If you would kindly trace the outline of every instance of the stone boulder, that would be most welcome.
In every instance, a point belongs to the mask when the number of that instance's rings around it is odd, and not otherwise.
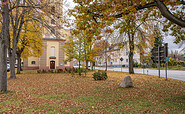
[[[120,83],[120,87],[126,88],[133,87],[133,83],[131,77],[130,76],[126,76],[123,80],[121,84]]]

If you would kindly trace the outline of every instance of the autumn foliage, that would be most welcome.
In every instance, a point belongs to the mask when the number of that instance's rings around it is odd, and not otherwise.
[[[3,94],[0,93],[0,112],[9,113],[184,113],[185,102],[184,95],[185,86],[185,82],[172,79],[167,80],[166,82],[164,78],[159,78],[154,76],[150,76],[138,74],[134,74],[130,75],[133,81],[134,87],[124,89],[119,87],[120,83],[121,83],[125,76],[129,75],[128,73],[114,72],[106,72],[109,78],[104,81],[95,81],[92,77],[93,72],[89,72],[86,77],[81,77],[77,76],[71,77],[71,75],[66,73],[49,74],[37,74],[36,71],[25,71],[18,75],[16,80],[8,80],[8,89],[9,91]]]

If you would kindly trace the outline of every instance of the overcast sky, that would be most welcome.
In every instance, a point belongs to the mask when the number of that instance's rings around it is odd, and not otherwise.
[[[175,39],[174,37],[170,36],[163,35],[164,39],[164,42],[167,43],[168,43],[169,51],[170,53],[172,49],[174,52],[176,50],[181,51],[183,47],[184,49],[185,45],[184,43],[183,45],[180,49],[179,46],[180,45],[173,43]],[[68,9],[72,9],[75,5],[73,2],[73,0],[64,0],[64,11],[65,13]],[[73,19],[75,18],[70,18]],[[184,53],[185,53],[185,52],[181,52]]]

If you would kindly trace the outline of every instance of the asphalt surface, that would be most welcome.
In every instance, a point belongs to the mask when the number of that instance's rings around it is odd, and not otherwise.
[[[174,79],[179,80],[185,81],[185,71],[175,70],[168,70],[167,73],[167,77],[170,78]],[[145,70],[141,69],[134,69],[134,72],[140,74],[145,74],[150,75],[159,76],[158,70],[152,69],[143,69]],[[111,71],[121,71],[121,68],[115,67],[108,67],[108,70]],[[165,70],[160,70],[160,76],[162,77],[166,77],[165,72]],[[122,72],[129,72],[128,68],[122,68]],[[96,67],[96,69],[105,70],[105,67]]]

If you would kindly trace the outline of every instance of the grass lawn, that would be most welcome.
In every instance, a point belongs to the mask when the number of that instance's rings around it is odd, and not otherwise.
[[[150,76],[138,74],[130,75],[133,81],[134,87],[132,88],[120,88],[119,85],[125,76],[129,75],[128,73],[114,72],[108,71],[108,79],[105,81],[95,81],[92,77],[93,72],[89,72],[86,77],[82,76],[80,77],[77,75],[73,77],[69,74],[59,73],[61,74],[37,74],[36,71],[23,71],[21,75],[17,75],[17,79],[8,80],[8,92],[4,93],[5,94],[0,93],[0,112],[11,113],[34,113],[38,112],[43,113],[80,113],[84,112],[85,113],[172,113],[176,114],[185,113],[185,82],[172,79],[167,80],[166,82],[164,78],[159,78],[155,76]]]

